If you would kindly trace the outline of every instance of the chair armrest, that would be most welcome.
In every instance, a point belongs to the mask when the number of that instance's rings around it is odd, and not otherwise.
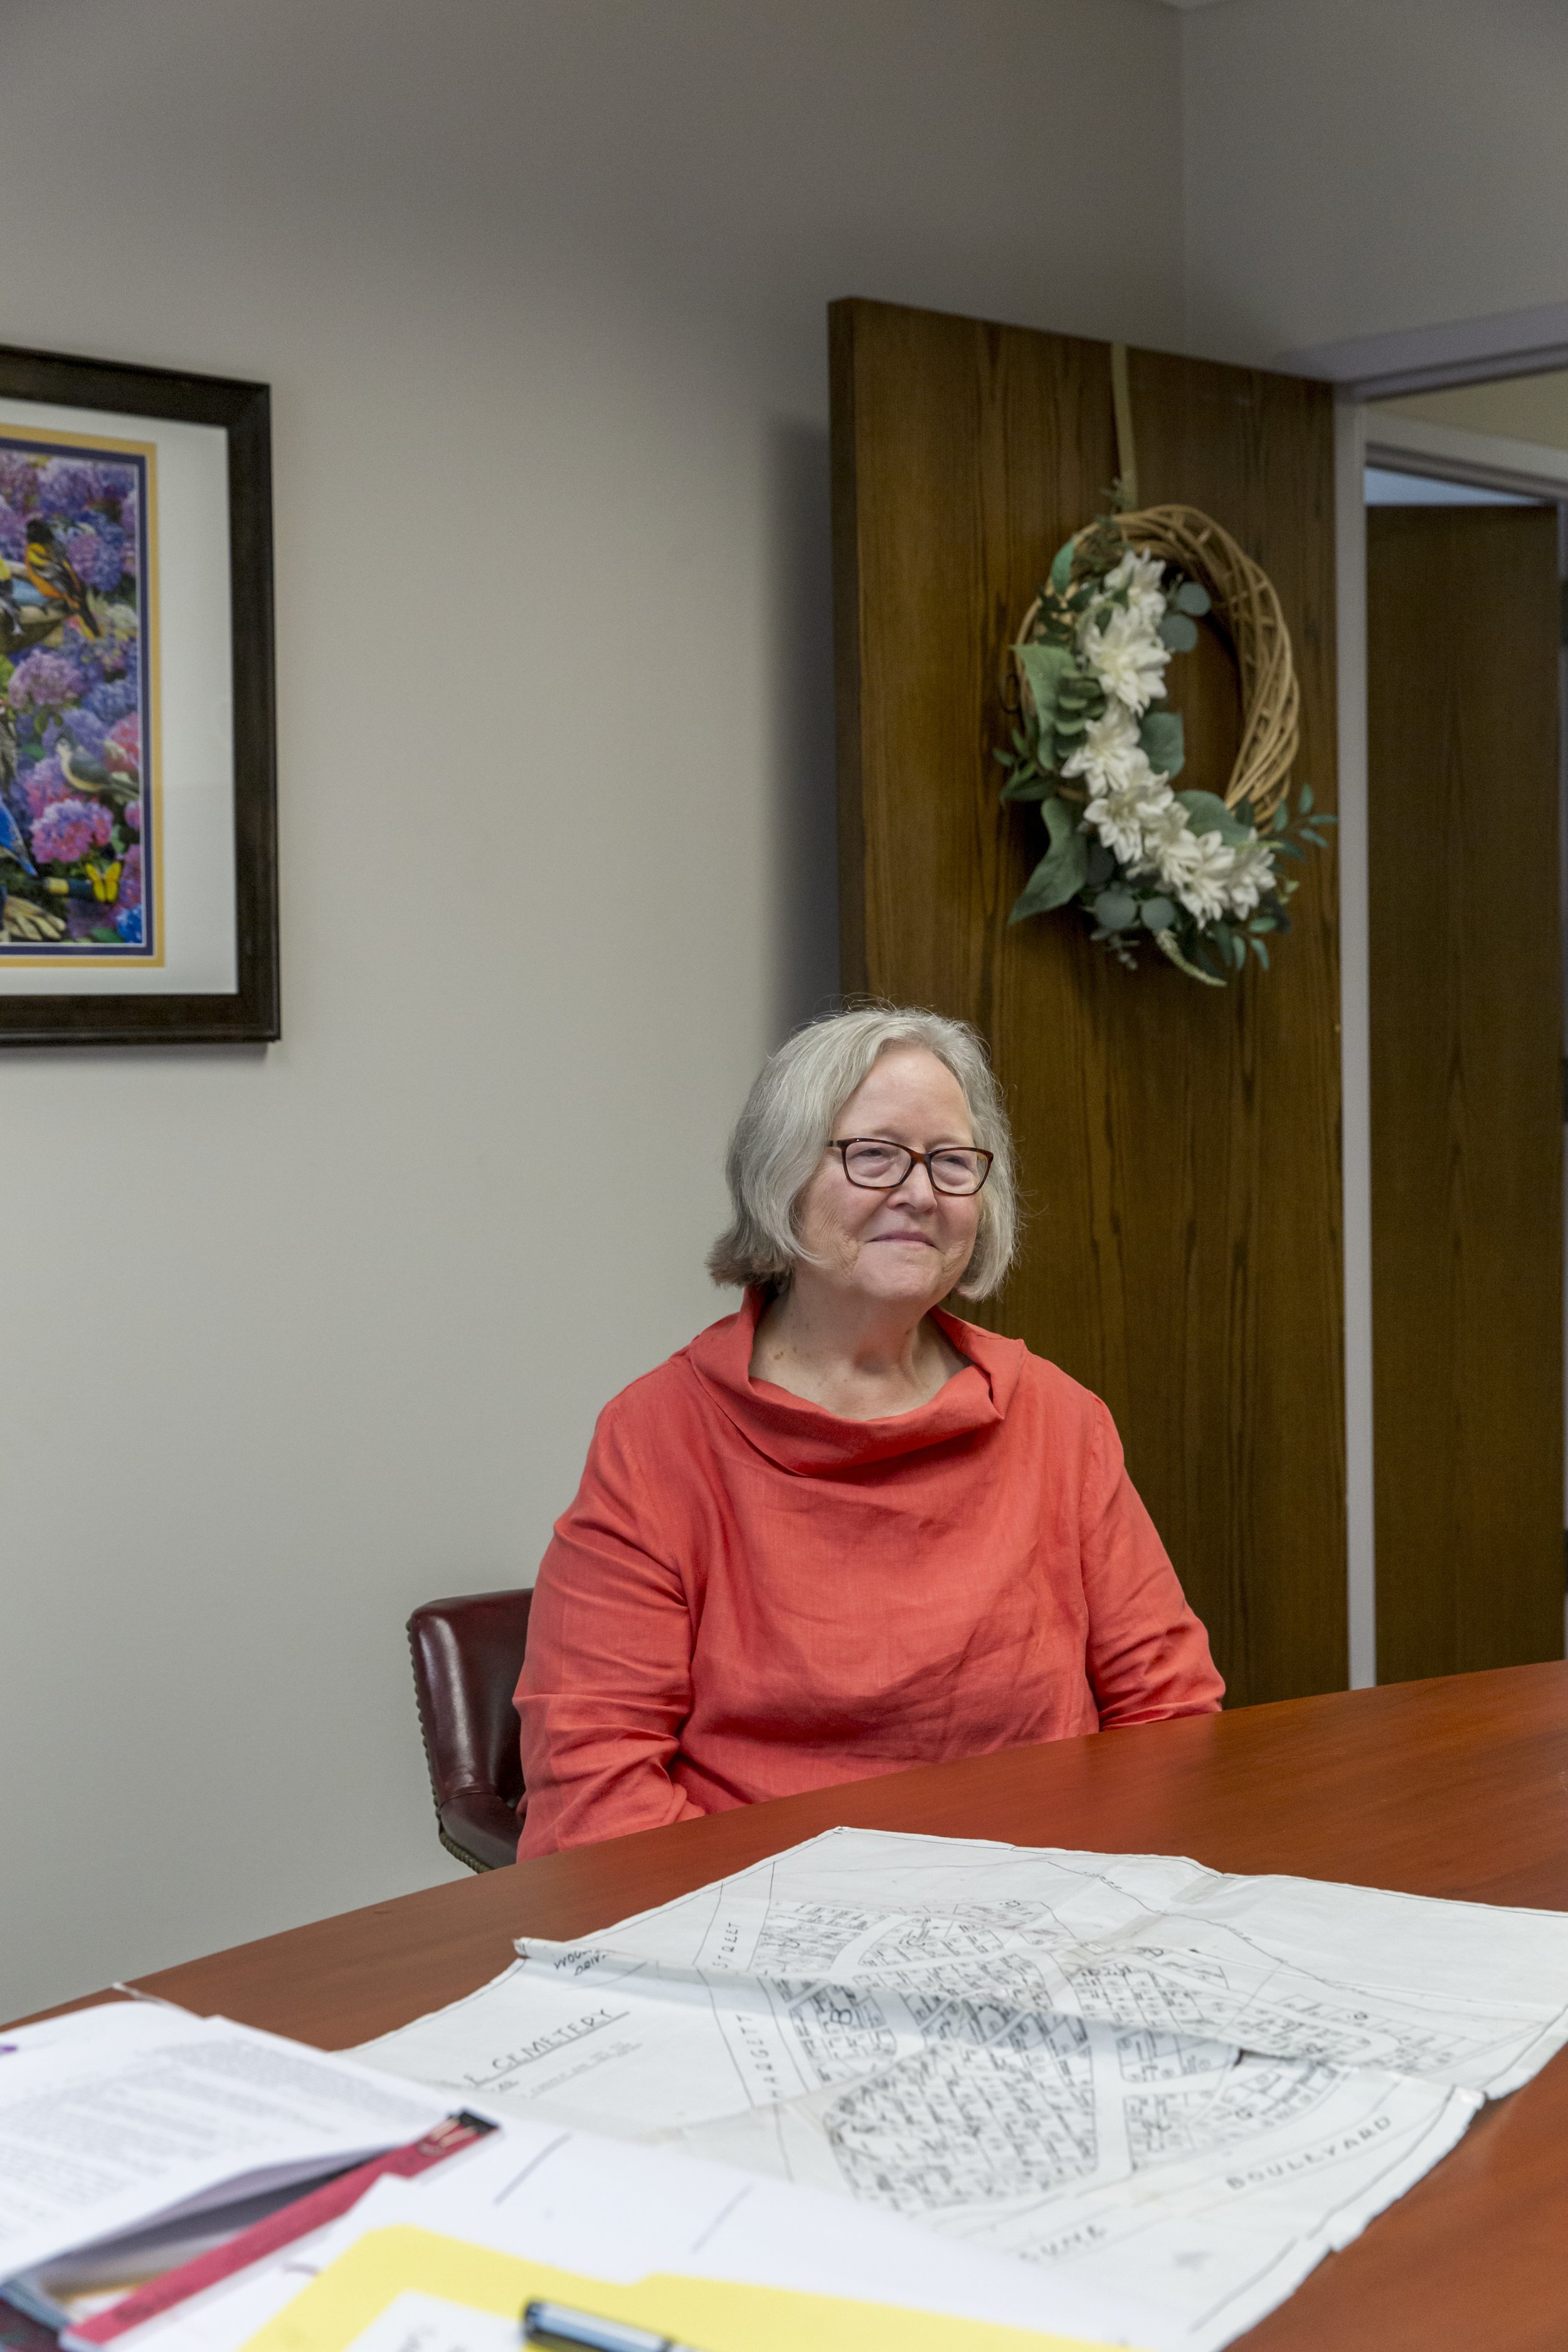
[[[493,1791],[476,1790],[457,1793],[438,1808],[439,1834],[442,1844],[470,1869],[480,1872],[514,1864],[521,1826],[511,1805]]]

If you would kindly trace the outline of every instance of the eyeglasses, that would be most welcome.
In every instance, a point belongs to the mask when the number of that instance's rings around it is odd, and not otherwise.
[[[994,1154],[979,1148],[941,1147],[928,1153],[877,1139],[832,1139],[827,1148],[839,1152],[847,1181],[862,1189],[894,1191],[909,1178],[915,1164],[923,1164],[934,1192],[947,1195],[968,1196],[980,1192],[992,1169]]]

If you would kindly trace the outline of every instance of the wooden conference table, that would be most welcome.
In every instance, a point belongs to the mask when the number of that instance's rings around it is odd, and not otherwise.
[[[147,1991],[331,2048],[363,2041],[471,1990],[505,1967],[518,1934],[568,1939],[670,1898],[838,1823],[1090,1849],[1186,1854],[1222,1871],[1291,1873],[1487,1903],[1568,1909],[1568,1662],[1289,1702],[1079,1738],[836,1788],[556,1855],[350,1913],[141,1979]],[[1562,2352],[1568,2344],[1568,2051],[1522,2090],[1484,2109],[1458,2147],[1345,2252],[1326,2260],[1287,2303],[1242,2340],[1258,2352]]]

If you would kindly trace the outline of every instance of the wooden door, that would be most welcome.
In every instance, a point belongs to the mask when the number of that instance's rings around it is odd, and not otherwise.
[[[1133,974],[1118,968],[1070,914],[1008,927],[1010,907],[1044,846],[1037,812],[1000,803],[991,747],[1003,739],[996,693],[1004,653],[1058,544],[1103,509],[1117,467],[1109,345],[856,300],[833,306],[832,339],[844,986],[969,1017],[986,1034],[1014,1110],[1032,1221],[1020,1269],[987,1316],[1105,1397],[1118,1421],[1132,1473],[1209,1633],[1234,1704],[1343,1686],[1346,1644],[1337,922],[1331,859],[1314,862],[1270,973],[1253,970],[1221,993],[1150,959]],[[1130,376],[1142,503],[1185,499],[1214,514],[1272,573],[1292,631],[1303,691],[1302,777],[1327,808],[1334,802],[1332,398],[1321,383],[1134,351]],[[1237,738],[1237,694],[1227,656],[1206,635],[1172,674],[1191,746],[1184,783],[1223,789]]]
[[[1392,1681],[1561,1656],[1563,1649],[1562,1060],[1559,851],[1557,522],[1552,509],[1434,507],[1369,510],[1369,683],[1373,1202],[1378,1676]]]

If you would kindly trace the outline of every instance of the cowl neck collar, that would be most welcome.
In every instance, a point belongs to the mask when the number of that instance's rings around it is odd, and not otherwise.
[[[1016,1391],[1026,1352],[1022,1342],[999,1337],[936,1309],[932,1317],[966,1362],[925,1404],[907,1413],[870,1420],[847,1419],[749,1374],[757,1323],[768,1298],[761,1288],[749,1290],[741,1310],[706,1328],[682,1352],[706,1395],[752,1444],[785,1470],[805,1475],[822,1475],[907,1454],[1002,1425]]]

